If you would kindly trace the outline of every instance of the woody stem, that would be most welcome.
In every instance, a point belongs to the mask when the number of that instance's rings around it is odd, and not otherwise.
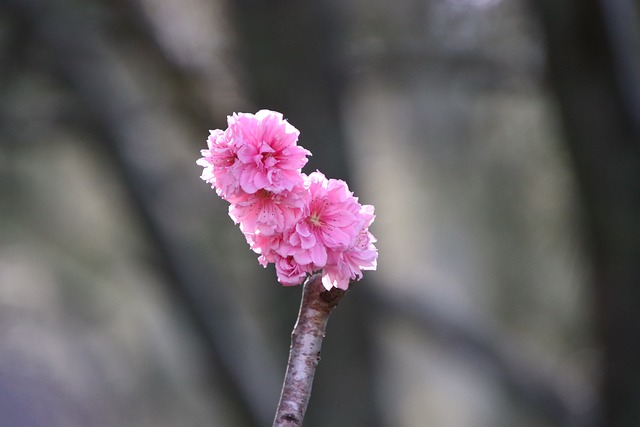
[[[293,330],[289,358],[283,386],[273,425],[273,427],[300,427],[302,423],[310,397],[315,371],[320,359],[321,347],[330,313],[347,291],[333,288],[329,291],[325,290],[321,282],[321,276],[317,274],[312,276],[304,283],[301,303],[297,321]]]

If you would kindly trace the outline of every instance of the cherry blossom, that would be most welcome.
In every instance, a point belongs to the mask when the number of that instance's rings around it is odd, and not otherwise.
[[[254,193],[261,189],[273,192],[279,192],[283,190],[292,190],[294,186],[301,185],[303,180],[300,170],[308,161],[307,156],[312,153],[296,144],[300,132],[287,122],[280,113],[265,110],[261,110],[254,115],[245,113],[235,114],[228,119],[229,130],[238,149],[237,156],[241,163],[238,174],[240,187],[247,193]]]
[[[240,189],[239,182],[237,178],[240,166],[237,155],[237,147],[231,137],[229,130],[224,131],[217,129],[211,131],[207,141],[208,145],[208,149],[201,150],[202,157],[196,163],[204,168],[201,178],[212,185],[216,190],[217,194],[225,200],[230,200],[234,195],[238,194]]]
[[[292,286],[300,284],[308,274],[313,272],[308,265],[306,266],[297,263],[292,256],[283,257],[283,256],[276,255],[275,261],[274,259],[277,278],[280,283],[286,286]]]
[[[285,190],[277,193],[262,189],[252,194],[246,194],[236,197],[229,208],[229,215],[240,227],[243,233],[273,235],[294,227],[303,215],[306,205],[308,194],[304,187],[298,186],[289,191]]]
[[[308,215],[296,224],[295,228],[288,239],[294,250],[292,255],[297,262],[304,265],[312,263],[318,270],[326,265],[328,256],[328,249],[341,250],[349,248],[353,243],[359,230],[358,214],[360,210],[360,206],[357,200],[349,190],[347,185],[343,180],[328,179],[318,171],[308,175],[310,197]]]
[[[306,176],[301,170],[311,152],[297,145],[299,131],[283,119],[282,114],[267,110],[260,110],[256,114],[236,113],[228,117],[226,130],[212,130],[207,141],[208,148],[201,151],[202,156],[196,163],[203,167],[201,178],[213,186],[219,196],[230,203],[229,214],[233,221],[238,224],[250,247],[258,256],[259,263],[264,266],[274,263],[278,281],[285,286],[300,284],[307,275],[322,270],[322,284],[327,289],[335,288],[348,289],[350,281],[362,279],[362,270],[376,270],[378,253],[374,244],[376,240],[368,229],[375,218],[373,205],[361,205],[343,180],[327,179],[319,170]]]
[[[326,289],[330,289],[334,287],[347,290],[350,280],[360,280],[362,276],[362,270],[375,270],[377,267],[377,250],[375,246],[376,238],[368,231],[368,227],[375,218],[374,211],[374,207],[370,205],[363,205],[361,211],[361,216],[362,222],[354,244],[344,251],[331,251],[329,257],[329,261],[323,270],[322,282]]]

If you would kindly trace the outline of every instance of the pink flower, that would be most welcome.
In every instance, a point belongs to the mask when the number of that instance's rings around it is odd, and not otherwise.
[[[299,131],[287,122],[280,113],[267,110],[260,110],[256,114],[242,113],[234,114],[227,118],[228,128],[224,131],[218,129],[211,131],[208,141],[208,149],[201,151],[202,157],[196,163],[204,168],[201,178],[215,187],[219,196],[231,202],[237,197],[245,194],[253,194],[262,189],[271,192],[278,193],[286,190],[290,191],[296,186],[302,185],[304,179],[300,169],[308,162],[309,151],[297,145]]]
[[[331,251],[327,265],[323,269],[322,282],[326,289],[330,289],[334,287],[347,290],[350,280],[360,280],[362,277],[362,270],[375,270],[377,267],[377,259],[378,253],[374,244],[376,241],[375,237],[369,232],[368,227],[375,218],[373,205],[363,205],[360,213],[361,221],[361,228],[353,245],[345,251]]]
[[[283,243],[282,236],[281,234],[268,236],[263,234],[244,233],[247,242],[252,250],[259,255],[258,260],[261,266],[265,267],[270,263],[274,263],[278,254],[278,252]]]
[[[292,286],[300,284],[304,279],[307,274],[311,272],[307,266],[302,266],[295,261],[292,256],[284,257],[277,255],[275,261],[275,265],[278,281],[285,286]]]
[[[282,114],[267,110],[260,110],[256,114],[240,113],[229,116],[227,130],[212,130],[207,142],[209,148],[201,151],[202,156],[196,163],[204,168],[201,178],[212,185],[218,195],[230,203],[229,215],[240,228],[252,250],[259,255],[258,260],[263,267],[274,262],[278,281],[286,286],[300,284],[308,274],[322,269],[322,282],[326,289],[336,288],[347,289],[351,280],[361,280],[363,270],[375,270],[377,261],[376,239],[368,230],[375,217],[373,206],[360,204],[344,181],[327,178],[318,171],[306,176],[301,171],[311,153],[297,144],[298,130],[284,120]]]
[[[311,154],[308,150],[296,145],[299,131],[287,122],[280,113],[267,110],[260,110],[255,115],[245,113],[235,114],[228,119],[230,136],[237,147],[237,157],[241,163],[237,176],[241,188],[246,192],[251,194],[261,189],[277,193],[286,190],[292,190],[294,186],[302,184],[303,180],[301,169],[308,161],[307,156]]]
[[[304,265],[313,264],[316,269],[324,267],[327,262],[328,254],[327,249],[342,250],[349,248],[355,240],[356,236],[360,230],[358,216],[361,207],[357,200],[349,190],[347,185],[343,180],[327,179],[321,172],[314,172],[308,176],[310,198],[307,216],[297,223],[288,240],[293,249],[291,254],[298,263]]]
[[[308,192],[303,186],[298,186],[289,191],[285,190],[279,193],[272,192],[262,189],[252,194],[244,194],[235,198],[229,208],[229,216],[239,225],[243,233],[270,235],[281,233],[292,228],[302,216],[307,202]]]
[[[222,131],[218,129],[211,131],[207,141],[209,149],[201,150],[202,158],[198,159],[196,163],[204,168],[201,178],[212,185],[216,190],[217,194],[227,201],[239,192],[239,182],[237,178],[240,164],[237,157],[237,148],[232,139],[229,131]]]

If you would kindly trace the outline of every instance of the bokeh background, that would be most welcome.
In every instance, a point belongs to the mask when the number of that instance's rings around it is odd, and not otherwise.
[[[181,0],[1,0],[0,13],[0,427],[270,426],[278,399],[301,288],[282,288],[271,268],[262,269],[227,214],[227,207],[199,177],[201,170],[195,163],[211,129],[226,127],[226,115],[266,108],[281,111],[301,132],[300,144],[314,153],[305,170],[347,180],[362,202],[376,205],[379,266],[352,289],[331,317],[304,426],[360,427],[577,426],[637,427],[640,423],[640,183],[640,38],[637,2],[620,0],[409,0],[405,1]]]

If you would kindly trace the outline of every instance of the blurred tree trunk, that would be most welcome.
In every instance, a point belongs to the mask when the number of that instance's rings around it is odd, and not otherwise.
[[[36,41],[47,49],[48,59],[60,82],[73,93],[84,108],[84,125],[98,141],[104,142],[104,152],[110,154],[115,168],[130,194],[130,202],[140,216],[140,227],[153,247],[158,260],[158,269],[166,275],[167,292],[201,342],[206,363],[203,370],[206,380],[225,390],[229,410],[240,426],[260,426],[271,418],[271,409],[264,398],[271,388],[268,380],[275,375],[265,362],[266,348],[260,358],[240,349],[245,335],[237,322],[230,293],[195,236],[180,228],[178,224],[194,224],[196,217],[206,222],[205,216],[188,217],[173,200],[164,206],[159,194],[172,198],[172,181],[189,201],[188,205],[202,209],[198,204],[200,188],[193,190],[184,188],[185,172],[172,157],[176,152],[162,151],[177,144],[161,140],[158,130],[163,117],[166,122],[198,121],[200,117],[192,117],[186,112],[148,107],[159,104],[154,96],[139,85],[135,74],[108,35],[102,22],[89,14],[88,8],[77,7],[70,2],[49,2],[37,0],[12,0],[8,2],[9,10],[20,20]],[[162,88],[173,88],[172,80],[180,73],[162,58],[150,36],[139,29],[142,25],[132,16],[127,36],[130,43],[146,46],[145,57],[140,56],[141,61],[161,61],[157,75],[146,77]],[[148,156],[139,156],[143,152],[153,152],[155,162]],[[194,140],[193,135],[186,134],[184,140]],[[169,216],[182,219],[177,221],[166,220]],[[252,373],[251,366],[260,368]]]
[[[577,0],[561,2],[546,0],[532,3],[539,13],[547,40],[549,76],[559,102],[568,143],[581,187],[592,265],[596,329],[602,346],[602,382],[601,386],[602,414],[600,425],[610,427],[631,427],[640,425],[640,293],[640,127],[638,55],[639,40],[636,2],[620,0]]]
[[[282,112],[289,121],[301,131],[301,144],[312,151],[314,155],[305,169],[314,170],[321,167],[322,172],[330,178],[348,179],[348,169],[340,121],[339,102],[344,79],[339,43],[342,39],[341,25],[336,8],[330,2],[310,3],[301,3],[289,0],[272,0],[268,1],[242,0],[231,4],[240,41],[240,54],[244,60],[247,90],[259,108],[267,108]]]

